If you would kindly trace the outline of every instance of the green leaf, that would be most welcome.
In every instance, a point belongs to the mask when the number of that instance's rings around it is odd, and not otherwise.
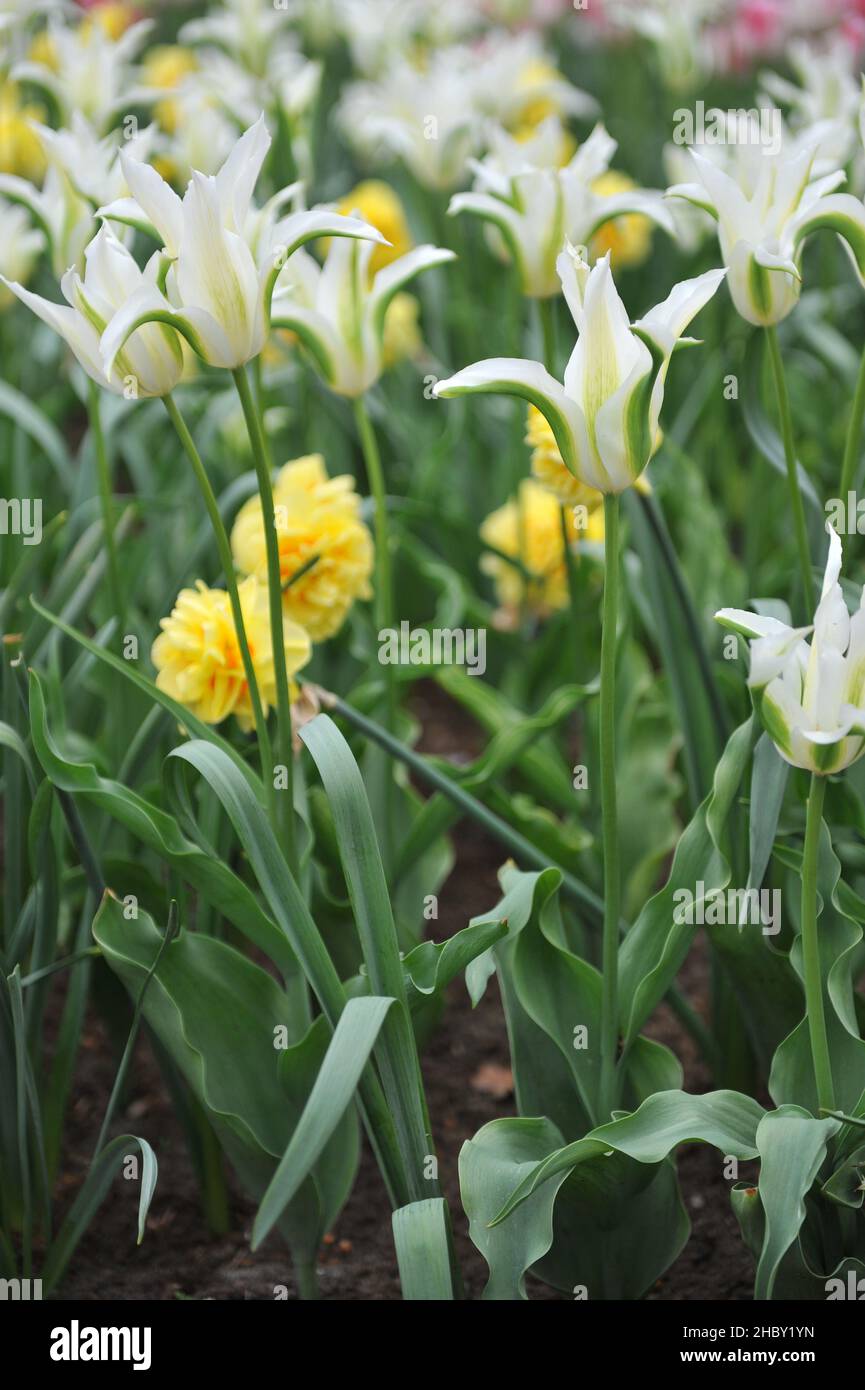
[[[406,1301],[452,1301],[455,1296],[453,1277],[453,1252],[447,1205],[443,1198],[428,1198],[405,1205],[392,1213],[392,1226],[403,1295]]]
[[[158,1165],[154,1151],[146,1140],[137,1136],[126,1134],[114,1138],[96,1157],[56,1238],[48,1250],[42,1272],[45,1291],[51,1291],[61,1279],[78,1243],[105,1199],[113,1181],[133,1146],[140,1151],[142,1166],[137,1229],[137,1245],[143,1240],[146,1220],[157,1180]]]
[[[175,819],[120,783],[101,777],[92,764],[73,763],[63,756],[48,728],[44,696],[39,676],[31,671],[30,682],[31,730],[35,752],[47,776],[56,787],[75,796],[82,796],[123,824],[137,839],[151,848],[208,899],[283,970],[289,972],[295,967],[282,935],[264,913],[249,888],[220,860],[208,854],[182,834]]]
[[[545,1156],[562,1146],[562,1135],[548,1119],[505,1118],[488,1122],[459,1151],[459,1173],[462,1204],[469,1221],[469,1236],[488,1264],[489,1278],[481,1298],[492,1300],[526,1300],[525,1272],[549,1250],[553,1241],[553,1211],[557,1194],[567,1175],[563,1172],[538,1188],[505,1223],[491,1227],[492,1220],[510,1194]]]
[[[765,1115],[757,1128],[756,1143],[761,1162],[758,1190],[765,1217],[765,1233],[755,1280],[755,1300],[771,1299],[781,1261],[798,1237],[806,1215],[805,1199],[812,1187],[825,1157],[828,1140],[839,1131],[840,1123],[832,1119],[817,1119],[795,1106],[786,1106]]]
[[[74,473],[71,459],[62,435],[45,414],[41,411],[22,393],[5,381],[0,381],[0,413],[8,417],[39,446],[53,467],[66,492],[71,492],[74,484]]]
[[[276,923],[285,935],[331,1027],[335,1028],[346,1003],[346,993],[304,899],[287,865],[264,812],[245,779],[221,749],[196,739],[172,751],[167,766],[170,777],[178,778],[186,762],[204,778],[221,803],[246,854]],[[377,1078],[368,1066],[360,1084],[364,1116],[391,1196],[407,1193],[407,1177],[396,1139],[394,1120],[387,1107]]]
[[[350,1000],[341,1015],[304,1110],[258,1209],[253,1229],[252,1248],[256,1248],[267,1235],[300,1188],[351,1102],[363,1070],[367,1063],[393,999],[372,996]]]
[[[709,1143],[724,1153],[745,1160],[757,1157],[757,1127],[766,1112],[753,1098],[730,1091],[718,1091],[700,1095],[690,1095],[682,1091],[660,1092],[646,1099],[636,1112],[614,1120],[591,1131],[583,1138],[553,1153],[521,1182],[495,1217],[495,1223],[502,1221],[545,1182],[559,1172],[570,1171],[581,1163],[612,1150],[623,1153],[643,1164],[659,1164],[679,1144],[687,1142]]]
[[[625,1048],[632,1044],[644,1023],[665,994],[688,953],[697,925],[687,921],[677,921],[677,893],[686,890],[697,908],[697,884],[704,884],[704,899],[730,882],[730,866],[722,845],[725,828],[750,755],[753,735],[753,716],[732,734],[715,772],[713,789],[680,837],[666,885],[650,899],[627,934],[619,950],[620,974],[621,1023]]]

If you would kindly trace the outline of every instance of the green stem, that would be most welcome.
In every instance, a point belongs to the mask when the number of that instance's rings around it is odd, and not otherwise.
[[[806,1010],[819,1108],[829,1111],[836,1106],[825,1018],[817,919],[817,875],[819,846],[826,778],[814,772],[807,805],[806,828],[802,872],[801,923]]]
[[[96,465],[98,487],[105,539],[109,585],[111,592],[113,610],[119,621],[121,638],[125,626],[126,610],[117,552],[113,515],[110,467],[100,411],[99,388],[94,381],[88,380],[88,412]]]
[[[536,300],[541,327],[541,333],[545,366],[550,373],[555,376],[556,356],[556,329],[554,313],[554,298]]]
[[[791,412],[783,365],[775,327],[771,325],[765,329],[774,378],[786,464],[788,485],[797,549],[805,617],[811,615],[813,600],[813,578],[803,502],[798,481]]]
[[[840,497],[845,506],[848,492],[855,487],[858,455],[861,441],[863,420],[865,416],[865,348],[863,348],[855,392],[847,429],[840,485]]]
[[[599,1108],[602,1121],[612,1113],[617,1097],[618,1003],[618,966],[620,891],[620,874],[616,790],[615,753],[616,695],[615,689],[619,583],[619,496],[607,493],[604,498],[605,528],[605,564],[600,681],[600,753],[602,830],[604,861],[604,905],[602,959],[601,1052]]]
[[[261,500],[267,561],[269,612],[276,688],[278,761],[285,768],[286,786],[279,802],[280,838],[285,850],[288,866],[296,873],[297,865],[294,827],[292,730],[289,687],[283,629],[282,584],[280,555],[268,454],[259,414],[254,401],[246,369],[243,365],[232,372],[241,403],[250,441]],[[273,768],[267,780],[273,781]]]
[[[383,468],[375,432],[363,396],[354,400],[355,419],[374,505],[374,522],[376,555],[375,624],[377,632],[394,627],[394,599],[389,536],[387,498]],[[384,857],[388,870],[392,866],[394,838],[394,785],[392,776],[387,775],[385,782],[385,822],[383,840]],[[395,671],[391,664],[384,664],[383,669],[385,688],[385,727],[390,733],[395,733],[397,705]]]
[[[317,1274],[315,1258],[309,1259],[299,1255],[293,1255],[293,1267],[297,1283],[299,1296],[302,1301],[318,1301],[321,1297]]]
[[[273,785],[273,760],[270,736],[263,710],[254,665],[248,643],[238,589],[229,539],[210,480],[192,437],[176,403],[171,395],[165,395],[163,402],[194,472],[213,530],[225,579],[250,697],[258,741],[263,783],[272,822],[275,816],[275,797]]]

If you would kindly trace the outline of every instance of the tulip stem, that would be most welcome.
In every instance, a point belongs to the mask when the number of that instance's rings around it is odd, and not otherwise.
[[[768,325],[766,331],[770,359],[774,377],[787,472],[788,486],[794,525],[804,605],[804,613],[807,619],[812,611],[813,593],[813,578],[803,502],[797,476],[797,467],[789,398],[775,325]]]
[[[114,526],[110,467],[100,412],[99,388],[94,381],[88,379],[88,412],[96,466],[98,487],[106,550],[108,579],[111,592],[113,609],[120,625],[122,638],[126,615],[125,603],[120,575]]]
[[[250,697],[258,740],[264,790],[272,820],[275,820],[275,800],[272,771],[273,761],[270,737],[263,711],[257,680],[247,638],[229,540],[214,492],[202,460],[184,419],[171,394],[162,397],[165,407],[193,469],[214,533],[228,593]]]
[[[801,923],[806,1010],[817,1093],[818,1106],[825,1111],[835,1107],[834,1088],[826,1027],[817,920],[817,876],[819,848],[826,778],[813,772],[807,807],[805,842],[802,868]]]
[[[361,395],[354,400],[354,413],[374,506],[376,583],[375,588],[375,625],[378,633],[394,626],[394,600],[389,539],[387,498],[383,468],[375,432],[364,399]],[[394,828],[394,783],[388,767],[385,785],[385,816],[384,841],[385,861],[389,868],[393,860]],[[396,730],[396,689],[394,668],[390,663],[383,666],[385,686],[385,727],[392,735]]]
[[[279,764],[284,768],[285,784],[278,802],[278,817],[287,864],[294,874],[297,870],[294,828],[292,729],[289,686],[285,655],[284,622],[282,599],[282,573],[267,445],[245,365],[232,370],[243,412],[251,447],[261,502],[267,563],[269,612],[276,692],[277,722],[277,755]],[[276,769],[273,765],[268,776],[272,785]]]
[[[609,1117],[617,1100],[618,1007],[618,965],[620,898],[620,878],[615,759],[616,694],[615,688],[619,589],[619,535],[620,501],[618,494],[604,494],[605,540],[605,565],[601,647],[599,732],[600,738],[601,802],[604,873],[604,905],[602,951],[601,1053],[599,1092],[599,1111],[602,1122]]]
[[[863,418],[865,418],[865,348],[863,348],[854,396],[849,419],[844,451],[840,487],[840,498],[845,507],[849,491],[853,489],[857,480],[857,465],[862,433]]]

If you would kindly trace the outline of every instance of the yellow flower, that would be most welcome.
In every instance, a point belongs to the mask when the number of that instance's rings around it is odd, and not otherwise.
[[[103,3],[93,6],[81,27],[86,28],[88,24],[98,25],[109,39],[117,41],[136,20],[139,16],[133,7],[122,3],[118,0],[103,0]]]
[[[143,75],[146,86],[167,90],[172,90],[178,87],[185,77],[198,70],[198,60],[193,52],[179,45],[161,45],[155,47],[146,54],[143,64]],[[172,134],[176,131],[178,123],[178,107],[175,101],[167,98],[155,104],[154,113],[159,124],[167,133]],[[162,177],[168,177],[164,172]]]
[[[566,466],[558,449],[553,432],[547,420],[536,407],[528,405],[526,442],[532,447],[531,468],[533,477],[553,494],[562,505],[585,507],[590,518],[602,507],[603,494],[580,481]],[[636,490],[647,494],[653,490],[644,472],[639,476],[634,485]],[[660,444],[662,435],[660,430],[656,442],[656,451]]]
[[[493,579],[498,600],[507,618],[513,618],[523,601],[533,614],[542,618],[568,604],[567,570],[561,523],[562,507],[551,492],[533,479],[525,479],[520,484],[518,500],[511,499],[484,520],[480,529],[481,540],[503,554],[490,554],[482,557],[481,566]],[[564,509],[568,537],[571,547],[579,540],[603,541],[603,512],[596,510],[589,514],[586,528],[578,528],[572,506]],[[518,558],[533,577],[527,582],[517,567],[509,563],[503,556]]]
[[[415,297],[405,292],[398,292],[389,304],[385,314],[382,345],[384,366],[388,368],[401,361],[416,358],[424,346],[418,325],[419,305]]]
[[[580,481],[566,466],[558,449],[553,432],[546,418],[536,407],[528,405],[526,440],[532,449],[531,468],[533,476],[556,497],[560,504],[569,506],[584,505],[590,514],[602,506],[603,494]]]
[[[34,104],[20,104],[18,88],[15,84],[4,82],[0,100],[0,171],[17,175],[32,182],[40,182],[45,170],[45,159],[40,141],[29,123],[31,120],[44,121],[45,113],[41,106]]]
[[[157,670],[157,686],[206,723],[217,724],[233,713],[244,730],[253,728],[253,711],[227,590],[209,588],[199,579],[195,589],[182,589],[170,616],[160,621],[162,631],[153,644],[151,655]],[[266,590],[251,575],[238,586],[244,625],[264,712],[275,702],[276,691],[273,655]],[[283,630],[287,669],[291,676],[308,661],[311,649],[308,634],[298,625],[284,619]],[[298,693],[292,681],[292,698]]]
[[[547,117],[562,114],[561,104],[552,92],[543,88],[561,81],[561,75],[553,65],[543,59],[535,58],[526,63],[517,77],[516,92],[525,92],[526,96],[512,122],[513,133],[518,140],[527,140]]]
[[[612,265],[615,270],[641,265],[650,253],[652,223],[645,215],[638,213],[627,213],[603,225],[591,240],[591,256],[594,261],[603,257],[608,251],[612,252]],[[626,174],[610,170],[596,178],[592,184],[592,190],[603,197],[607,197],[631,191],[637,186]]]
[[[35,36],[30,46],[29,57],[31,61],[43,65],[53,71],[58,71],[58,63],[56,47],[49,31],[45,29]]]
[[[279,472],[274,488],[275,514],[283,585],[308,566],[283,592],[284,613],[305,628],[314,642],[326,640],[338,631],[355,599],[371,597],[369,579],[373,566],[374,551],[370,533],[360,518],[360,501],[349,474],[329,479],[322,456],[315,453],[287,463]],[[267,566],[261,503],[257,496],[250,498],[240,510],[232,530],[231,543],[237,569],[266,581]]]
[[[409,251],[413,244],[403,206],[395,191],[386,182],[379,180],[365,180],[339,202],[337,210],[344,215],[355,214],[375,227],[392,244],[388,246],[375,245],[369,263],[370,278],[383,267]]]

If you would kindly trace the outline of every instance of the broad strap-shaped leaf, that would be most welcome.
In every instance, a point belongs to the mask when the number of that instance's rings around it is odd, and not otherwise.
[[[304,1110],[258,1209],[253,1229],[252,1248],[256,1248],[267,1235],[301,1187],[350,1104],[393,999],[372,996],[350,1000],[343,1010]]]
[[[454,1287],[455,1265],[448,1208],[444,1198],[435,1197],[409,1203],[393,1212],[392,1226],[403,1296],[406,1301],[451,1301],[458,1295]]]
[[[797,1106],[785,1106],[764,1116],[757,1129],[756,1144],[761,1162],[758,1190],[765,1217],[765,1232],[755,1280],[755,1300],[771,1299],[781,1261],[798,1237],[806,1215],[805,1199],[812,1187],[826,1154],[827,1143],[840,1128],[839,1121],[831,1119],[817,1119]]]
[[[516,1186],[549,1154],[562,1147],[562,1135],[549,1119],[505,1118],[490,1121],[462,1146],[459,1157],[460,1190],[463,1207],[469,1221],[469,1235],[489,1266],[489,1278],[481,1298],[489,1300],[526,1300],[525,1272],[550,1249],[553,1241],[553,1211],[557,1194],[567,1175],[564,1170],[534,1192],[508,1221],[494,1227],[490,1224]]]
[[[757,1127],[765,1112],[758,1102],[737,1092],[719,1091],[693,1096],[683,1091],[668,1091],[651,1096],[633,1113],[616,1119],[591,1131],[583,1138],[549,1155],[514,1190],[495,1218],[495,1223],[502,1221],[545,1182],[557,1173],[570,1171],[579,1164],[614,1149],[644,1164],[659,1164],[680,1144],[687,1142],[709,1143],[724,1153],[743,1160],[757,1157]]]

